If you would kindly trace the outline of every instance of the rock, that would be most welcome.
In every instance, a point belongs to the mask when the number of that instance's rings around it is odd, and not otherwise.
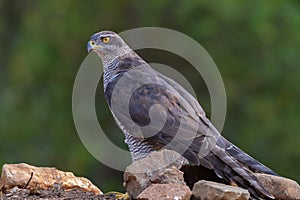
[[[286,199],[300,200],[300,187],[298,183],[293,180],[287,178],[276,176],[265,174],[256,173],[255,175],[261,183],[266,189],[270,193],[276,198],[274,199],[288,200]]]
[[[29,165],[24,163],[18,164],[7,164],[3,165],[1,177],[0,182],[0,191],[6,191],[16,186],[20,188],[25,188],[23,187],[32,188],[35,190],[52,188],[56,185],[58,185],[64,189],[71,189],[75,188],[78,189],[82,189],[83,191],[92,192],[95,194],[102,194],[99,188],[92,184],[88,179],[81,177],[76,177],[73,173],[69,172],[65,172],[55,169],[57,168],[41,167],[37,167]]]
[[[140,173],[134,174],[135,173],[130,173],[130,171],[126,171],[124,176],[126,191],[134,198],[136,198],[141,192],[152,184],[163,183],[174,183],[179,184],[185,186],[185,183],[183,177],[183,172],[179,171],[176,167],[172,166],[174,167],[159,170],[158,172],[148,173],[143,173],[145,174]]]
[[[150,182],[153,183],[176,183],[184,185],[186,185],[184,181],[183,174],[183,172],[182,172],[175,167],[173,165],[171,168],[167,168],[157,173],[154,173],[150,178]]]
[[[181,155],[173,151],[169,150],[161,150],[163,151],[153,152],[143,159],[135,162],[126,168],[124,175],[124,186],[126,190],[133,198],[137,198],[138,195],[145,189],[152,184],[157,183],[173,183],[180,184],[185,186],[186,185],[183,178],[183,173],[178,169],[187,161]]]
[[[170,184],[153,184],[147,188],[141,193],[138,195],[137,199],[140,200],[185,200],[189,200],[192,194],[188,186],[187,186],[180,184],[172,183],[168,183]]]
[[[215,200],[247,200],[251,197],[248,191],[244,189],[223,184],[209,181],[201,180],[196,183],[193,188],[192,193],[196,200],[210,200],[212,199]]]

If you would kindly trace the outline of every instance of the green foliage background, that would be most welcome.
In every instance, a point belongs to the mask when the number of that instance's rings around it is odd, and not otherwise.
[[[296,0],[278,1],[215,1],[194,0],[146,1],[134,0],[130,1],[96,0],[85,1],[79,0],[48,0],[33,1],[1,0],[0,6],[0,164],[24,162],[40,166],[55,166],[60,169],[71,171],[78,175],[88,177],[105,191],[112,190],[122,190],[122,174],[101,164],[87,152],[77,135],[72,118],[71,99],[73,83],[81,63],[87,54],[85,47],[90,35],[101,30],[110,29],[118,32],[137,27],[154,26],[174,29],[190,36],[199,42],[209,53],[216,63],[222,75],[227,92],[228,108],[226,124],[222,134],[250,154],[282,175],[300,181],[300,102],[299,76],[300,72],[300,2]],[[207,91],[199,77],[195,76],[191,67],[178,64],[174,55],[149,50],[140,52],[146,59],[158,61],[174,66],[190,80],[203,106],[209,113],[210,105]],[[121,133],[112,120],[99,85],[99,92],[96,97],[99,120],[115,143],[125,148]]]

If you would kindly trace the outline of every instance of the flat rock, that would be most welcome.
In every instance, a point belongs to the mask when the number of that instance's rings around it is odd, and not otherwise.
[[[164,149],[164,150],[152,152],[146,157],[145,158],[138,161],[133,162],[130,166],[127,167],[128,170],[129,168],[131,172],[138,173],[148,173],[161,170],[169,167],[174,166],[178,169],[179,169],[185,164],[187,164],[187,160],[175,151],[169,150]]]
[[[276,198],[274,199],[289,200],[287,199],[292,200],[290,199],[296,200],[300,200],[300,187],[298,183],[293,180],[287,178],[276,176],[265,174],[256,173],[255,175],[261,183],[266,189],[271,194]]]
[[[64,189],[68,190],[69,189],[80,189],[84,191],[91,192],[95,194],[102,194],[101,190],[95,186],[92,182],[85,178],[81,177],[76,177],[73,173],[69,172],[65,172],[55,169],[57,168],[43,167],[37,167],[29,165],[24,163],[18,164],[4,164],[2,168],[2,172],[0,182],[0,191],[6,191],[10,189],[15,187],[22,188],[31,188],[35,190],[52,188],[53,186],[58,185]]]
[[[187,186],[180,184],[172,183],[168,183],[170,184],[153,184],[147,188],[140,194],[138,195],[137,199],[140,200],[189,200],[192,194],[188,186]]]
[[[251,197],[248,191],[244,189],[223,184],[209,181],[201,180],[194,184],[194,186],[192,192],[194,199],[199,200],[247,200]]]
[[[173,183],[180,184],[185,186],[186,185],[184,181],[183,174],[184,173],[177,169],[180,168],[187,161],[181,155],[173,151],[169,150],[161,150],[163,151],[153,152],[145,158],[138,161],[134,162],[126,168],[124,175],[124,186],[126,190],[133,198],[137,198],[137,197],[141,192],[152,184],[163,183]]]

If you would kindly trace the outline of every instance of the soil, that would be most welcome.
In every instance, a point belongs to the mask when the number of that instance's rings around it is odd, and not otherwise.
[[[90,192],[83,191],[79,189],[66,190],[60,187],[52,188],[50,188],[46,190],[24,189],[20,189],[16,187],[15,187],[3,193],[2,194],[0,190],[0,200],[34,200],[38,199],[51,200],[72,200],[76,199],[85,200],[116,200],[115,196],[111,194],[107,195],[106,194],[100,195],[95,195],[94,193]]]

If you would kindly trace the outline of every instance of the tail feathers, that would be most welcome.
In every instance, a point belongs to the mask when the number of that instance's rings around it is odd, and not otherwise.
[[[227,154],[227,153],[224,149],[217,146],[212,150],[209,160],[211,161],[213,160],[218,163],[212,164],[214,165],[214,169],[217,174],[220,173],[221,176],[226,180],[241,186],[247,189],[248,189],[252,196],[256,198],[265,198],[274,199],[274,198],[261,184],[255,176],[254,176],[252,171],[246,167],[233,157],[232,156]]]
[[[231,147],[227,148],[226,149],[227,152],[242,164],[247,167],[252,171],[256,173],[264,173],[273,175],[277,176],[279,175],[272,170],[264,165],[247,154],[237,147],[233,145]]]
[[[230,155],[236,159],[241,164],[248,168],[253,172],[258,173],[264,173],[273,175],[278,176],[278,174],[258,161],[253,158],[236,146],[221,136],[218,140],[217,145],[218,146],[223,149],[225,149],[226,153]]]
[[[208,154],[210,155],[207,155],[206,159],[209,159],[213,166],[214,165],[215,166],[213,169],[218,176],[223,179],[230,183],[233,183],[239,186],[248,190],[253,198],[257,199],[261,199],[262,197],[267,198],[265,197],[269,196],[269,199],[273,199],[272,196],[267,193],[268,194],[263,194],[263,192],[258,191],[255,186],[253,187],[244,177],[240,175],[235,171],[228,165],[223,162],[220,158],[212,153]]]
[[[191,162],[197,165],[201,165],[209,169],[213,169],[216,174],[221,178],[228,182],[236,184],[248,190],[253,198],[260,199],[275,199],[261,184],[255,176],[254,173],[265,173],[267,174],[278,175],[270,169],[254,159],[237,147],[221,136],[220,136],[216,144],[212,150],[204,157],[199,156],[197,152],[197,147],[201,146],[196,144],[202,144],[202,138],[198,136],[197,140],[194,140],[192,144],[188,150],[183,155]]]

